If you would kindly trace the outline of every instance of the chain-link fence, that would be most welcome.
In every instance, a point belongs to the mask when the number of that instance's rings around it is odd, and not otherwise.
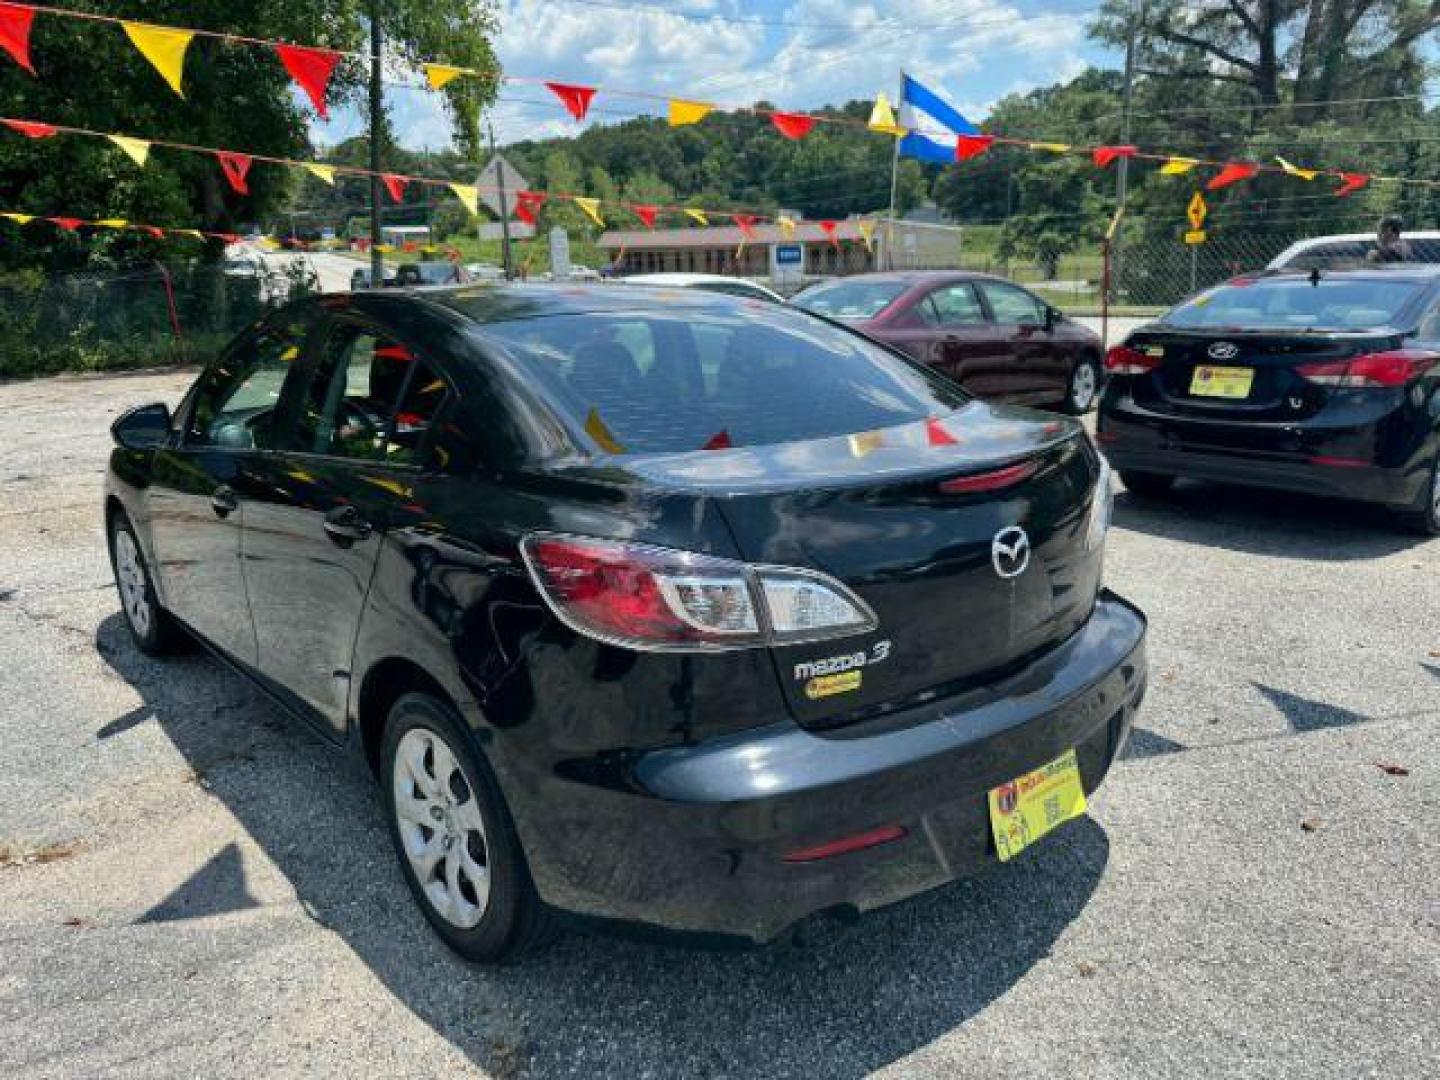
[[[237,260],[214,264],[156,264],[127,271],[73,273],[46,277],[34,272],[0,274],[0,378],[40,375],[66,371],[109,370],[206,361],[231,337],[270,308],[313,286],[303,272],[279,273]]]

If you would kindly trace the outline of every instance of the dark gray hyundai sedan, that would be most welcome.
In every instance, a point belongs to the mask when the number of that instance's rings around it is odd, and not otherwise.
[[[1125,740],[1146,685],[1143,616],[1100,585],[1111,498],[1108,471],[1075,421],[976,401],[943,377],[846,329],[799,310],[689,290],[489,287],[334,295],[293,304],[244,333],[203,373],[174,414],[155,404],[117,420],[104,512],[124,615],[139,647],[154,654],[195,636],[326,738],[355,746],[376,770],[403,873],[431,924],[463,956],[494,961],[533,946],[561,911],[763,943],[813,913],[869,910],[1010,857],[1082,812]]]

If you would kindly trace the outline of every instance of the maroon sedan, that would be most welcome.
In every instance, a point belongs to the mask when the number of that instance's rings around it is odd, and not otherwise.
[[[815,285],[794,296],[793,303],[813,312],[843,321],[949,375],[978,397],[1027,404],[1057,404],[1074,414],[1092,409],[1102,382],[1102,349],[1099,337],[1024,289],[1005,280],[978,273],[916,271],[858,275]]]

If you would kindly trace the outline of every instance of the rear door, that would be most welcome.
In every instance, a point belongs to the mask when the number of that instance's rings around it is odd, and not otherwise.
[[[298,316],[291,321],[270,323],[241,337],[202,375],[182,417],[183,431],[178,446],[157,451],[147,496],[152,548],[165,606],[212,644],[243,663],[254,665],[257,649],[240,561],[241,538],[251,474],[274,448],[274,421],[293,371],[308,323]]]
[[[982,280],[976,283],[985,300],[1007,353],[1002,394],[1009,400],[1029,402],[1058,400],[1064,396],[1068,371],[1054,361],[1054,336],[1048,326],[1046,305],[1027,291],[1005,282]]]
[[[242,554],[257,636],[261,672],[343,734],[354,641],[382,538],[397,509],[411,502],[410,493],[419,476],[429,430],[450,392],[434,366],[378,325],[341,317],[332,322],[313,351],[294,415],[276,452],[262,463],[267,472],[248,505]]]
[[[1008,365],[1008,350],[997,327],[988,317],[973,284],[966,282],[958,282],[931,290],[917,305],[916,310],[938,336],[936,350],[939,360],[935,365],[977,396],[996,397],[1005,394],[1004,378]]]

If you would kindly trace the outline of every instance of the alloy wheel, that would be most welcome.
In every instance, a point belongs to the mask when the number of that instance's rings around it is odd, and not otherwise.
[[[470,929],[479,923],[489,905],[491,878],[485,824],[474,792],[449,745],[437,732],[419,726],[403,734],[395,755],[392,778],[394,811],[405,854],[427,900],[440,917],[457,928]]]
[[[124,611],[137,636],[144,638],[149,635],[154,619],[142,558],[133,535],[123,527],[115,532],[115,567],[117,583]]]

